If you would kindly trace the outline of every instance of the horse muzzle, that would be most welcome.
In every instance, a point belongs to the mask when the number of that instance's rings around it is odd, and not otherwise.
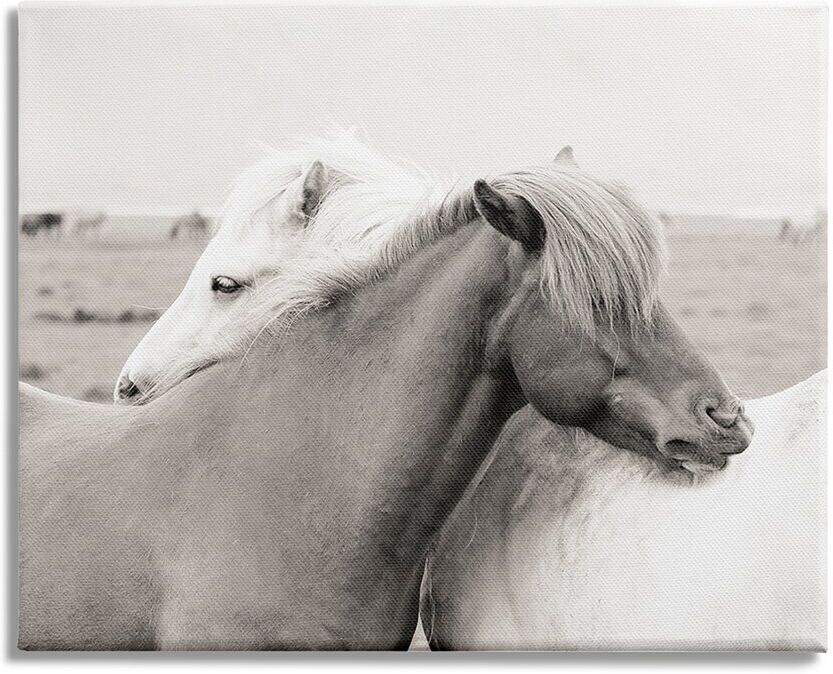
[[[728,457],[745,451],[751,443],[754,433],[754,427],[750,419],[742,412],[735,416],[731,425],[712,426],[700,434],[682,438],[678,437],[657,443],[657,449],[662,455],[675,462],[681,467],[694,473],[712,472],[724,469],[728,462]]]
[[[124,373],[119,377],[114,390],[114,403],[121,405],[133,405],[141,396],[141,391],[134,381],[132,381],[128,374]]]

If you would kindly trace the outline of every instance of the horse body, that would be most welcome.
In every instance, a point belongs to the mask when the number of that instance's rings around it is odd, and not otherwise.
[[[428,565],[422,619],[434,647],[493,649],[823,649],[825,641],[824,517],[825,469],[825,374],[821,374],[789,390],[748,404],[748,412],[756,424],[756,436],[748,452],[734,459],[728,471],[702,479],[663,470],[650,458],[619,451],[600,441],[548,423],[529,407],[519,412],[506,425],[485,469],[446,525]]]
[[[245,647],[330,648],[396,648],[408,645],[416,621],[418,590],[428,542],[477,466],[479,441],[496,438],[501,418],[491,419],[506,400],[505,383],[484,372],[477,327],[483,321],[482,294],[499,283],[477,264],[493,257],[482,234],[477,241],[448,241],[360,296],[296,326],[279,347],[269,348],[265,376],[255,387],[242,371],[231,392],[233,426],[222,440],[234,456],[234,467],[222,466],[224,501],[187,509],[200,520],[189,525],[196,545],[227,551],[209,559],[195,572],[192,564],[178,565],[178,582],[186,586],[207,572],[211,579],[197,604],[180,605],[166,616],[179,631],[199,617],[200,627],[176,645],[192,647],[239,647],[229,640],[256,625],[261,641],[245,641]],[[462,242],[481,250],[448,273],[444,283],[425,283],[427,272]],[[227,527],[216,527],[216,517],[232,512],[234,536],[250,542],[244,555],[229,546]],[[232,584],[233,589],[219,598],[204,599],[209,589]],[[269,418],[250,403],[262,399]],[[250,475],[262,476],[253,490]],[[443,311],[429,311],[444,300]],[[470,295],[459,291],[464,279]],[[183,557],[193,557],[186,545]]]
[[[107,219],[107,214],[103,210],[95,213],[79,213],[73,214],[71,220],[70,233],[79,236],[86,236],[89,234],[98,234]]]
[[[149,449],[156,440],[152,425],[127,443],[135,412],[59,398],[20,383],[20,472],[19,476],[20,576],[20,647],[25,648],[147,648],[154,642],[146,621],[158,600],[158,585],[152,587],[155,544],[151,534],[164,518],[159,506],[164,490],[157,475],[144,474],[136,468],[153,465],[143,459],[143,439]],[[158,445],[160,453],[172,447],[170,441]],[[133,456],[120,452],[123,446],[129,446]]]
[[[43,213],[26,214],[21,217],[21,232],[29,236],[35,236],[41,232],[50,233],[54,232],[59,236],[63,226],[64,217],[62,213],[47,212]]]

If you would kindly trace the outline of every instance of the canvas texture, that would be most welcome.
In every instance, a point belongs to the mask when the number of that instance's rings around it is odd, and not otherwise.
[[[26,2],[19,9],[19,474],[18,647],[23,650],[374,650],[647,651],[826,650],[826,347],[827,259],[826,144],[827,10],[822,7],[423,8],[113,5]]]

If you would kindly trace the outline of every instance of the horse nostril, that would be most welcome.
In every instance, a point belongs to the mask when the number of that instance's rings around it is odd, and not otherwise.
[[[705,411],[709,418],[719,426],[726,429],[732,428],[737,422],[742,412],[742,406],[736,399],[722,404],[718,406],[706,406]]]
[[[140,390],[132,380],[127,376],[123,376],[119,381],[116,390],[116,402],[124,402],[136,397],[140,394]]]

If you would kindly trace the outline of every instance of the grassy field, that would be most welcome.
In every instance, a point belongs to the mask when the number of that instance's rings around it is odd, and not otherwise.
[[[196,242],[139,241],[109,237],[100,239],[24,239],[19,245],[19,339],[20,379],[50,391],[86,400],[109,401],[114,383],[125,359],[151,325],[153,316],[169,305],[178,294],[203,246]],[[674,234],[669,239],[671,258],[664,294],[667,304],[690,335],[700,345],[736,392],[745,397],[758,397],[786,388],[826,366],[826,284],[823,243],[816,241],[796,245],[778,241],[774,237],[739,232],[704,235]]]

